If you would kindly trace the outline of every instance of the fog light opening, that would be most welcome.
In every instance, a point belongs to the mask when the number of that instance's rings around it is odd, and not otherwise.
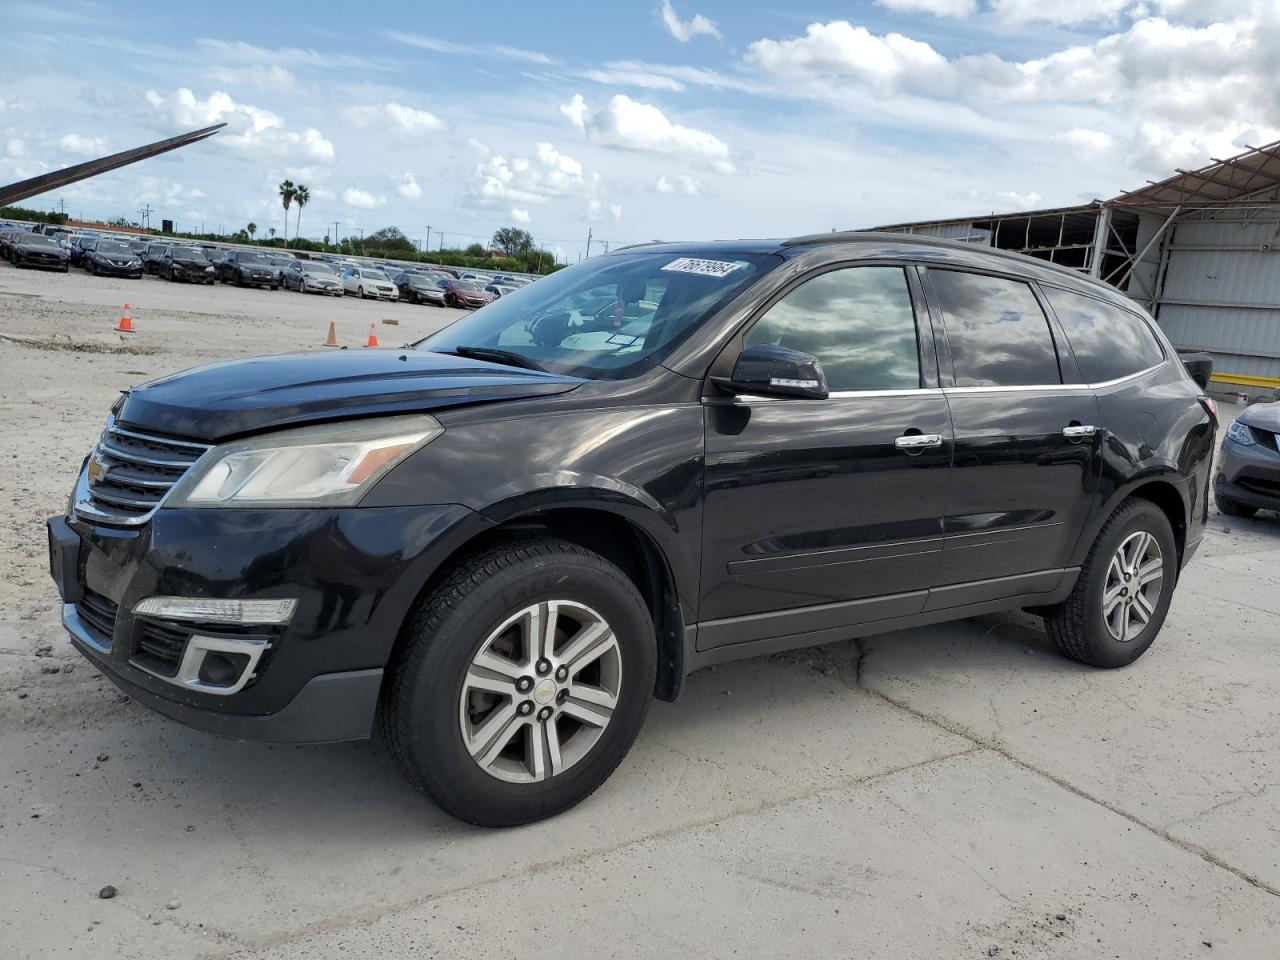
[[[235,686],[250,664],[249,654],[227,652],[207,651],[202,661],[198,674],[198,680],[202,684],[214,687],[230,687]]]

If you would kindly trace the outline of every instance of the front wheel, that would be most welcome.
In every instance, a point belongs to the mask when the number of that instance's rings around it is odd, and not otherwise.
[[[1144,499],[1130,498],[1122,503],[1104,525],[1082,567],[1077,581],[1067,601],[1042,612],[1047,631],[1066,656],[1093,666],[1113,668],[1128,665],[1144,653],[1157,636],[1167,614],[1178,575],[1177,546],[1169,519],[1159,507]]]
[[[593,551],[559,540],[540,538],[509,542],[479,554],[459,566],[421,604],[405,630],[402,648],[393,660],[380,714],[391,755],[408,780],[454,817],[484,826],[512,826],[550,817],[583,800],[606,780],[629,750],[643,720],[652,693],[656,666],[654,628],[645,602],[628,576]]]
[[[1251,518],[1257,513],[1259,508],[1215,494],[1215,503],[1220,513],[1229,516],[1243,518]]]

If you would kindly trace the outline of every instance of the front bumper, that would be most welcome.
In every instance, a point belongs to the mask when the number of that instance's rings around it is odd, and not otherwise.
[[[14,260],[15,264],[25,267],[60,270],[65,270],[68,265],[68,259],[64,257],[59,257],[42,254],[16,253]]]
[[[130,278],[142,278],[144,270],[141,265],[132,267],[101,261],[93,261],[93,267],[100,275]]]
[[[215,273],[212,268],[185,268],[173,267],[170,274],[176,281],[203,283],[212,283],[215,278]]]
[[[75,516],[50,518],[51,569],[63,600],[63,622],[78,650],[118,686],[147,706],[193,727],[238,738],[306,742],[358,739],[370,736],[382,673],[401,627],[423,584],[450,549],[461,527],[473,527],[480,518],[464,506],[444,505],[325,509],[160,509],[144,527],[127,529],[95,525]],[[157,668],[156,649],[180,658],[196,638],[244,639],[250,635],[267,643],[250,679],[237,693],[217,694],[186,686]],[[297,606],[287,625],[270,628],[245,628],[226,623],[185,623],[134,614],[139,601],[158,595],[242,600],[296,598]]]
[[[1260,444],[1248,446],[1226,439],[1220,450],[1213,488],[1216,495],[1251,506],[1263,509],[1280,510],[1280,449],[1272,450]]]
[[[306,281],[304,292],[311,294],[334,295],[341,295],[345,292],[340,284],[326,285],[322,285],[318,284],[314,281]]]

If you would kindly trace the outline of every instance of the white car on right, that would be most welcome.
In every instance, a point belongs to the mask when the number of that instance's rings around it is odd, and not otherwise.
[[[381,268],[352,267],[343,271],[341,275],[344,291],[348,294],[353,294],[362,298],[374,298],[394,301],[399,299],[399,294],[396,286]]]

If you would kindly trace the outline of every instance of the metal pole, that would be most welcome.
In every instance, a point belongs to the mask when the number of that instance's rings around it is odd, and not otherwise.
[[[1148,251],[1160,238],[1182,209],[1180,205],[1175,207],[1168,217],[1148,242],[1129,264],[1125,272],[1115,284],[1116,288],[1121,288],[1136,264],[1142,259]]]
[[[589,229],[586,247],[586,258],[589,259],[592,240],[592,230],[590,227]]]
[[[424,247],[429,253],[430,245],[431,226],[427,224],[426,231],[426,238]]]
[[[1095,278],[1100,278],[1102,269],[1103,255],[1107,246],[1111,215],[1111,207],[1104,205],[1100,210],[1096,220],[1092,248],[1090,252],[1089,275]]]

